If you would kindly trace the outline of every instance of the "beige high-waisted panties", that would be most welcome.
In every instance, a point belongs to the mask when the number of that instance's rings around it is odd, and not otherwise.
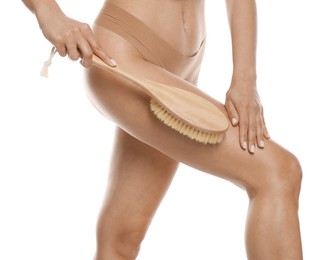
[[[181,74],[184,78],[189,77],[199,69],[203,56],[205,44],[205,38],[202,42],[198,50],[194,55],[188,56],[182,54],[152,30],[144,23],[136,17],[117,6],[106,1],[95,22],[96,24],[108,29],[124,38],[129,42],[143,55],[144,59],[169,71],[175,74],[181,69]]]

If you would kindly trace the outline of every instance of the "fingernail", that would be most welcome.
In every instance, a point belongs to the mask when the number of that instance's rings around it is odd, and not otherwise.
[[[259,142],[259,146],[262,148],[264,148],[265,144],[263,140],[260,140]]]
[[[112,67],[113,66],[117,66],[117,64],[115,60],[114,59],[110,59],[110,61],[109,61]]]
[[[235,124],[236,126],[237,121],[238,120],[234,117],[231,119],[233,127]]]
[[[245,140],[242,145],[242,147],[245,151],[247,148],[247,142]]]
[[[250,150],[251,153],[255,153],[255,146],[253,145],[251,145]]]

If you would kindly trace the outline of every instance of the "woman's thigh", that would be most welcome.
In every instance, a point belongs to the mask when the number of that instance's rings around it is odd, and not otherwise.
[[[290,153],[271,140],[267,140],[264,149],[258,149],[255,154],[250,154],[239,146],[239,128],[230,126],[225,134],[222,143],[214,145],[206,145],[195,142],[166,126],[153,115],[149,108],[149,97],[138,87],[129,81],[118,76],[94,67],[88,71],[88,83],[89,96],[97,108],[107,117],[112,120],[124,131],[135,138],[161,152],[176,161],[184,163],[197,169],[231,181],[238,185],[246,187],[253,187],[266,182],[266,178],[271,178],[265,173],[275,167],[280,167],[280,164],[289,162]],[[227,112],[223,104],[201,91],[192,84],[160,67],[144,60],[134,47],[118,36],[112,34],[111,39],[101,37],[100,41],[103,47],[114,57],[117,62],[132,72],[146,78],[187,90],[207,98],[227,114]]]

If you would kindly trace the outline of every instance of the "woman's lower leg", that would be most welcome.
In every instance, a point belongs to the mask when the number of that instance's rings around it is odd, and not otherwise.
[[[133,260],[137,257],[140,247],[154,214],[158,207],[172,180],[177,168],[178,163],[151,147],[137,140],[118,128],[110,172],[109,183],[106,193],[104,204],[100,213],[97,228],[97,249],[95,260]]]
[[[289,170],[288,174],[289,178],[276,180],[262,189],[256,191],[250,195],[250,200],[248,212],[246,232],[246,244],[248,260],[299,260],[303,259],[298,214],[298,203],[301,181],[301,171],[299,167],[293,165]]]

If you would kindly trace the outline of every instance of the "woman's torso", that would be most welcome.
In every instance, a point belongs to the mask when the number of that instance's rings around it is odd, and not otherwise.
[[[205,27],[204,6],[204,0],[106,0],[118,6],[137,17],[171,45],[182,53],[189,55],[195,53],[198,49],[206,35]]]

